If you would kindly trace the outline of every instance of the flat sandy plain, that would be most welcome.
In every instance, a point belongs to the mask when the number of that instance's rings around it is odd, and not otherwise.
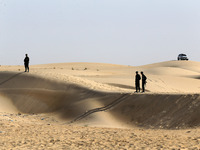
[[[130,66],[110,64],[94,63],[65,63],[53,64],[31,65],[29,73],[24,73],[24,66],[0,66],[0,149],[73,149],[141,149],[200,149],[200,62],[186,61],[169,61],[141,66]],[[135,71],[143,71],[147,78],[146,93],[134,93],[135,89]]]

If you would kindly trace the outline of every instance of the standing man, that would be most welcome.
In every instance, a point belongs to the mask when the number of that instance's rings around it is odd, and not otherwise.
[[[146,82],[147,77],[145,76],[143,72],[141,72],[142,78],[142,92],[145,92],[145,88]]]
[[[139,91],[140,93],[140,80],[141,78],[139,74],[138,75],[138,71],[136,71],[135,81],[136,91],[137,93]]]
[[[27,72],[28,71],[29,73],[29,59],[28,54],[25,54],[25,56],[26,56],[24,60],[25,72]]]

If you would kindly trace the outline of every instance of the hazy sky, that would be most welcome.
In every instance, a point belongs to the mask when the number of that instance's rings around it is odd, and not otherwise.
[[[97,62],[118,64],[135,66],[158,62],[172,60],[176,59],[179,53],[186,53],[191,61],[200,61],[200,0],[0,0],[0,65],[23,65],[23,60],[27,52],[31,60],[30,64],[37,64],[71,62]]]

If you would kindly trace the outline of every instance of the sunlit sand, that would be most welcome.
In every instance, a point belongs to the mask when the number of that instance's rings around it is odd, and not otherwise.
[[[200,130],[200,121],[199,117],[200,113],[200,62],[186,61],[170,61],[140,66],[128,66],[111,64],[95,63],[67,63],[53,64],[31,65],[29,73],[24,72],[24,66],[0,66],[0,122],[1,126],[0,133],[0,147],[4,149],[82,149],[138,149],[147,148],[151,149],[192,148],[190,149],[200,148],[199,136]],[[146,93],[134,93],[135,89],[135,71],[143,71],[147,78]]]

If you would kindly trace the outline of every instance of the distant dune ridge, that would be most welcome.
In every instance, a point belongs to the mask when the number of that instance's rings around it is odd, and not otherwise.
[[[198,127],[200,124],[200,71],[200,62],[186,61],[170,61],[153,64],[133,67],[129,66],[95,63],[70,63],[54,64],[36,65],[30,66],[30,73],[23,73],[23,66],[0,66],[0,112],[34,114],[53,113],[65,124],[71,123],[74,124],[107,127],[130,128],[137,126],[148,128],[161,128],[172,129]],[[135,94],[135,71],[143,71],[147,78],[146,93]]]

